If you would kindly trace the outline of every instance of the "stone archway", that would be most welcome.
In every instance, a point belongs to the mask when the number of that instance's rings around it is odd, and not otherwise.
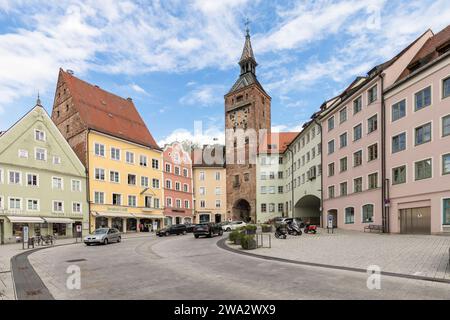
[[[294,214],[295,217],[299,217],[305,222],[310,222],[311,224],[320,225],[320,218],[321,214],[320,209],[320,204],[321,206],[320,200],[317,196],[311,195],[306,195],[296,202],[294,209],[295,209]]]
[[[251,208],[250,204],[247,200],[243,199],[238,199],[235,203],[233,207],[233,220],[241,220],[245,222],[250,222],[251,220],[250,214],[251,210]]]

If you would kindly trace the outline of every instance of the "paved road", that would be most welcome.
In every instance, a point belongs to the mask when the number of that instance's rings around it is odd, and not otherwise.
[[[381,277],[381,290],[368,290],[366,284],[367,276],[361,273],[295,265],[273,261],[267,261],[226,251],[217,247],[216,243],[220,238],[206,239],[194,239],[192,235],[163,238],[140,238],[124,240],[119,244],[113,244],[106,246],[92,246],[74,245],[35,252],[29,256],[31,263],[55,299],[450,299],[450,284],[389,277]],[[66,289],[67,267],[75,264],[81,268],[81,290]],[[67,261],[80,259],[84,261],[72,262]]]

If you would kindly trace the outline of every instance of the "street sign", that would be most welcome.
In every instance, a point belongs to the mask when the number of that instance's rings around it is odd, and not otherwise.
[[[24,226],[23,229],[23,240],[24,244],[25,242],[27,243],[29,239],[29,228],[28,226]]]
[[[76,227],[76,231],[79,233],[83,232],[82,231],[82,226],[81,225],[77,225]]]

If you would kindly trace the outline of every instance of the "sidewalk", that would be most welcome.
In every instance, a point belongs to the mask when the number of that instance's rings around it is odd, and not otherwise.
[[[304,234],[298,237],[290,236],[286,239],[276,239],[272,233],[272,248],[260,248],[256,250],[246,251],[246,253],[291,260],[299,262],[313,263],[340,267],[362,269],[366,270],[368,266],[375,265],[380,267],[382,272],[388,272],[439,279],[445,279],[450,280],[449,251],[450,245],[450,236],[424,235],[411,235],[389,234],[367,233],[335,229],[335,233],[329,235],[325,229],[319,229],[318,235]],[[228,247],[238,250],[242,250],[240,246],[230,245],[227,240]]]
[[[0,245],[0,300],[15,300],[14,286],[13,284],[11,270],[11,258],[16,255],[33,249],[34,248],[26,249],[22,249],[22,243],[16,243],[10,244]],[[151,237],[156,235],[153,233],[131,233],[127,234],[123,234],[121,239],[130,239],[140,237]],[[57,239],[55,243],[56,246],[61,245],[76,244],[74,237],[67,239]],[[53,246],[35,246],[35,248],[50,248]],[[78,245],[82,244],[78,238]]]

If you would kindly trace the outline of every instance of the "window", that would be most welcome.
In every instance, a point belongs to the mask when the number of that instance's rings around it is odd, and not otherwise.
[[[175,175],[180,175],[180,167],[175,167],[174,171]]]
[[[450,135],[450,115],[449,115],[442,118],[442,137]]]
[[[57,189],[62,190],[63,188],[63,179],[59,177],[53,177],[52,180],[52,187],[53,189]]]
[[[428,123],[419,127],[415,128],[415,144],[418,145],[431,141],[431,123]]]
[[[372,132],[377,130],[377,115],[375,115],[368,119],[368,134]]]
[[[260,191],[261,194],[266,194],[267,192],[267,187],[265,186],[261,186]]]
[[[345,224],[353,224],[354,222],[354,208],[352,207],[347,207],[349,208],[345,208]]]
[[[28,158],[28,151],[23,149],[19,149],[18,152],[18,157],[21,158]]]
[[[128,206],[132,207],[136,207],[137,205],[136,198],[137,197],[133,195],[129,195],[128,198]]]
[[[28,199],[27,202],[27,210],[30,211],[39,211],[39,200],[33,199]]]
[[[364,205],[362,209],[362,217],[363,223],[369,223],[373,222],[373,218],[374,206],[371,204],[366,204],[368,205]]]
[[[353,129],[353,140],[356,141],[360,139],[361,139],[362,135],[362,124],[360,124],[356,126]]]
[[[200,181],[204,181],[205,179],[205,172],[200,172],[199,175],[199,179]]]
[[[57,213],[61,213],[64,212],[64,206],[62,201],[53,201],[53,212]]]
[[[176,199],[176,208],[181,208],[181,199]]]
[[[267,212],[267,205],[264,203],[262,203],[261,206],[261,212]]]
[[[215,175],[215,179],[216,181],[220,181],[221,177],[221,173],[220,172],[216,172]]]
[[[118,206],[122,205],[122,196],[121,194],[113,193],[112,196],[112,204],[115,205],[120,205]]]
[[[105,200],[104,196],[104,192],[95,192],[94,195],[94,200],[95,204],[104,204]]]
[[[184,177],[188,177],[188,169],[184,168],[183,171],[183,175]]]
[[[282,203],[278,203],[278,212],[283,212],[284,210],[284,204]]]
[[[167,189],[171,189],[172,188],[172,184],[171,180],[166,180],[166,187]]]
[[[445,174],[450,174],[450,153],[442,156],[442,172],[445,176]]]
[[[329,177],[334,176],[335,172],[335,166],[334,161],[332,164],[331,162],[328,166],[328,175]]]
[[[445,98],[449,97],[450,95],[450,77],[449,77],[445,79],[444,78],[442,86],[443,88],[442,97]]]
[[[159,208],[160,206],[160,199],[158,198],[154,198],[154,208]]]
[[[343,157],[345,158],[341,158],[340,161],[340,172],[344,172],[347,171],[347,157]]]
[[[12,209],[21,210],[22,206],[22,199],[20,198],[9,198],[9,209]]]
[[[199,190],[200,195],[206,195],[206,188],[204,187],[200,187]]]
[[[374,86],[368,90],[368,104],[370,104],[377,100],[377,85]]]
[[[275,190],[275,186],[269,186],[268,189],[270,194],[275,194],[276,193]]]
[[[190,208],[190,201],[189,200],[185,200],[184,203],[184,207],[188,209]],[[220,206],[220,200],[219,202],[219,208]],[[216,203],[216,208],[217,206],[217,201]]]
[[[279,194],[283,194],[283,186],[278,186],[278,192]]]
[[[406,149],[406,133],[402,133],[397,135],[392,138],[392,153],[395,153]]]
[[[110,171],[110,181],[115,183],[119,183],[120,181],[120,173],[116,171]]]
[[[331,199],[335,197],[335,187],[333,186],[329,186],[328,189],[328,197]]]
[[[215,190],[215,195],[221,195],[221,188],[220,187],[216,187]]]
[[[450,198],[448,199],[443,199],[443,224],[446,225],[450,225]]]
[[[37,187],[39,184],[39,179],[37,174],[27,174],[27,186]]]
[[[275,212],[275,204],[273,203],[269,203],[269,212]]]
[[[185,192],[189,192],[189,186],[186,184],[184,184],[183,187],[183,191]]]
[[[156,189],[159,189],[160,187],[160,183],[159,179],[157,179],[153,178],[152,181],[152,187]]]
[[[175,189],[176,191],[180,191],[181,190],[181,186],[180,182],[175,182]]]
[[[105,179],[105,171],[104,169],[96,168],[95,169],[95,180],[104,181]]]
[[[205,200],[201,200],[200,203],[200,207],[202,208],[206,208],[206,201]]]
[[[415,163],[415,180],[420,180],[424,179],[431,178],[432,174],[432,161],[431,159],[427,159],[425,160],[419,161]]]
[[[46,161],[47,155],[47,151],[45,149],[41,148],[36,148],[35,151],[35,159],[38,160],[42,161]]]
[[[353,155],[353,165],[354,167],[358,167],[358,166],[362,165],[362,150],[360,150],[356,152]]]
[[[105,146],[103,144],[95,143],[94,145],[95,155],[98,156],[104,157],[105,155]]]
[[[149,186],[149,178],[145,176],[141,176],[141,187],[148,188]]]
[[[46,140],[46,136],[44,131],[38,130],[36,128],[35,133],[35,140],[38,141],[44,141]]]
[[[332,140],[328,142],[328,154],[330,154],[334,153],[334,140]]]
[[[375,173],[368,175],[368,189],[376,189],[378,186],[378,173]]]
[[[392,169],[392,184],[394,185],[401,184],[406,182],[406,165],[402,165],[404,166],[397,167]]]
[[[75,202],[73,203],[72,204],[72,212],[75,213],[80,213],[82,212],[81,207],[81,203]]]
[[[279,164],[283,164],[283,159],[284,158],[280,157],[279,156],[278,161]]]
[[[134,164],[134,153],[127,151],[126,154],[126,162],[130,164]]]
[[[269,174],[269,178],[270,180],[274,180],[275,178],[275,173],[274,172],[270,172]]]
[[[415,111],[417,111],[431,105],[431,86],[428,87],[416,93],[415,94]]]
[[[9,184],[21,184],[21,172],[15,171],[9,171]]]
[[[71,180],[71,188],[72,192],[81,192],[81,181],[79,180]]]
[[[358,177],[360,178],[355,178],[353,181],[354,189],[354,193],[357,193],[362,192],[362,177]]]
[[[244,173],[244,181],[249,181],[249,173]]]
[[[170,198],[166,198],[166,206],[168,207],[172,207],[172,198],[168,197]]]
[[[283,179],[283,171],[279,171],[278,174],[278,179]]]
[[[334,117],[335,116],[331,117],[328,120],[328,131],[330,131],[334,129]]]
[[[155,169],[159,169],[159,160],[157,159],[152,159],[152,168]]]
[[[340,196],[346,196],[347,194],[347,182],[344,182],[340,183]]]
[[[353,114],[355,114],[361,111],[362,109],[362,98],[361,96],[359,97],[353,101]]]
[[[61,164],[61,157],[57,156],[53,156],[53,164],[57,165],[60,164]]]
[[[378,146],[379,145],[375,144],[368,147],[368,161],[371,161],[377,159],[378,155]]]
[[[346,147],[347,145],[347,133],[344,133],[340,135],[340,148]]]
[[[221,201],[220,200],[216,200],[215,202],[215,206],[216,208],[220,208],[221,206]]]
[[[340,123],[342,123],[346,121],[347,119],[347,109],[346,107],[342,109],[339,114],[340,116]]]
[[[165,167],[165,171],[169,173],[171,172],[171,165],[170,164],[166,164]]]
[[[139,162],[140,166],[147,167],[148,163],[147,165],[147,156],[143,155],[140,155],[140,157]]]
[[[406,116],[406,101],[405,99],[392,105],[392,122],[402,118]]]
[[[136,175],[134,174],[128,174],[128,180],[127,178],[128,184],[129,185],[136,185]]]
[[[116,160],[120,160],[120,149],[112,147],[111,150],[111,159]]]

